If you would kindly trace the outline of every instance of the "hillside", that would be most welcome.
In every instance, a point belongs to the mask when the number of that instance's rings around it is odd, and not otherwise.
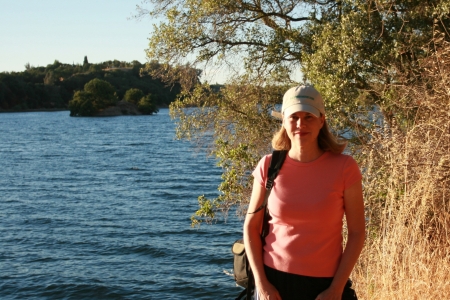
[[[85,56],[84,65],[66,64],[57,61],[44,67],[34,67],[27,64],[24,72],[6,72],[0,73],[0,111],[52,110],[57,109],[68,109],[68,104],[76,91],[82,91],[86,83],[96,78],[109,82],[115,89],[118,100],[122,100],[126,91],[132,88],[140,89],[146,95],[150,94],[157,107],[167,107],[176,97],[180,90],[179,83],[169,87],[159,80],[141,72],[144,65],[137,61],[128,62],[112,61],[107,61],[97,64],[90,64]],[[151,62],[152,67],[159,67],[158,62]]]

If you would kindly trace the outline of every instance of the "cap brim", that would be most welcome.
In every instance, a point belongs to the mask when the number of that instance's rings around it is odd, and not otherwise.
[[[312,114],[318,118],[320,117],[320,111],[316,108],[310,105],[304,104],[294,104],[296,105],[292,105],[285,109],[284,114],[289,116],[290,115],[297,112],[307,112]]]

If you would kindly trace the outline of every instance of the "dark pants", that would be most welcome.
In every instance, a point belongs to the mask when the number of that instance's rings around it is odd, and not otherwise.
[[[288,273],[276,270],[272,268],[265,266],[265,272],[268,279],[275,287],[283,300],[314,300],[319,294],[330,286],[333,279],[332,277],[312,277]],[[352,283],[349,279],[343,291],[342,300],[358,300],[355,292],[351,287]]]

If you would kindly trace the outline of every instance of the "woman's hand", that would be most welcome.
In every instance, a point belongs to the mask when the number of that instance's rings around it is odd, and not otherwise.
[[[268,282],[264,284],[260,284],[257,288],[258,296],[258,300],[280,300],[282,299],[279,293],[275,287],[271,284]]]
[[[338,291],[334,289],[328,288],[317,296],[315,299],[316,300],[341,300],[343,291]]]

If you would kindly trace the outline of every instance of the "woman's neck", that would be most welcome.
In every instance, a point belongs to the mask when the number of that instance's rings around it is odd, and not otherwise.
[[[309,147],[293,146],[289,151],[289,157],[297,161],[307,163],[307,162],[311,162],[317,159],[326,151],[321,150],[318,145],[313,146]]]

